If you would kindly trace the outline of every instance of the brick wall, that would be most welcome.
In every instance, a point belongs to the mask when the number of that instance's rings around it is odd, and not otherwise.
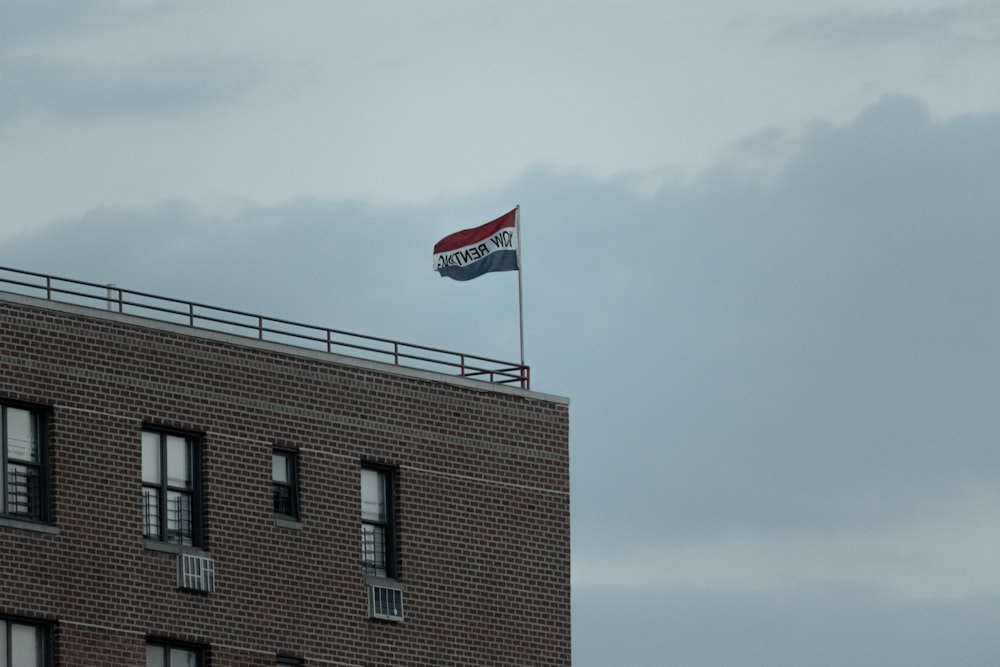
[[[395,372],[372,364],[343,364],[330,357],[203,334],[123,316],[0,298],[0,397],[49,407],[50,504],[55,534],[0,522],[0,614],[53,620],[57,665],[143,665],[147,635],[209,645],[211,666],[273,665],[276,652],[287,651],[305,658],[306,665],[570,665],[568,410],[567,401],[531,392],[509,391],[418,373]],[[143,425],[158,424],[203,434],[205,548],[217,562],[216,591],[210,595],[181,591],[176,586],[176,554],[147,547],[142,535],[140,438]],[[399,580],[405,587],[405,621],[398,623],[370,620],[360,561],[360,464],[362,459],[397,466]],[[301,526],[289,528],[274,521],[271,497],[271,452],[274,445],[296,448],[300,454]]]

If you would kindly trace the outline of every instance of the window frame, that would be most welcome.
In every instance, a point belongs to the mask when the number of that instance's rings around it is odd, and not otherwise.
[[[398,469],[391,466],[362,461],[360,483],[362,496],[361,523],[362,556],[361,560],[362,570],[367,578],[398,580],[400,573],[398,553],[398,528],[396,524]],[[383,501],[385,508],[385,518],[377,521],[365,518],[363,506],[364,486],[364,471],[372,472],[382,477]],[[366,526],[381,527],[383,536],[382,545],[384,556],[384,572],[379,571],[378,563],[370,561],[367,556]]]
[[[275,446],[272,450],[272,490],[273,510],[275,518],[281,520],[297,522],[301,521],[300,488],[300,456],[298,451],[290,448]],[[289,482],[279,482],[274,479],[274,463],[275,457],[283,457],[285,464],[285,469]],[[278,508],[278,488],[286,489],[292,513],[281,512]]]
[[[23,402],[0,399],[0,517],[11,520],[38,523],[50,523],[48,490],[49,482],[48,447],[49,408]],[[9,446],[8,417],[10,409],[24,411],[29,414],[33,427],[36,440],[36,461],[28,461],[10,457]],[[32,495],[37,496],[37,511],[22,513],[12,512],[10,501],[10,469],[11,465],[29,468],[35,471],[34,477],[37,481],[37,488],[33,494],[29,491],[27,501],[30,505]]]
[[[11,666],[12,656],[11,625],[17,625],[33,627],[36,632],[36,636],[38,640],[35,659],[36,667],[51,667],[53,658],[52,643],[52,623],[21,617],[0,616],[0,631],[3,635],[0,642],[4,653],[0,656],[0,666]]]
[[[146,642],[146,659],[145,663],[148,667],[149,649],[152,647],[163,649],[163,663],[164,667],[188,667],[185,665],[178,666],[171,665],[170,650],[179,650],[194,654],[196,661],[196,667],[206,667],[208,650],[206,646],[156,637],[147,637]]]
[[[143,537],[146,541],[181,548],[204,548],[204,529],[202,517],[203,496],[202,473],[202,461],[203,435],[196,433],[146,424],[142,429],[142,439],[148,433],[156,435],[158,439],[158,458],[159,480],[156,484],[147,482],[142,474]],[[190,497],[191,544],[185,544],[183,536],[177,541],[170,540],[167,502],[171,493],[180,493]],[[169,484],[168,443],[169,436],[183,438],[188,448],[190,489]],[[148,528],[146,498],[146,489],[155,489],[157,501],[157,518],[156,535],[150,535]],[[145,443],[142,443],[141,457],[145,468]]]

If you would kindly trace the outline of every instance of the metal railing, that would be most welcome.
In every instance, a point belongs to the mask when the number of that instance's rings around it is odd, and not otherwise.
[[[363,523],[361,527],[362,547],[362,566],[364,574],[373,576],[386,577],[388,573],[388,559],[386,549],[386,532],[384,526]]]
[[[6,513],[11,516],[33,520],[42,520],[41,508],[40,475],[36,467],[11,464],[7,476],[7,488]]]
[[[530,389],[530,370],[528,366],[469,354],[461,353],[265,316],[106,285],[4,267],[0,267],[0,290],[60,302],[99,308],[202,329],[239,335],[265,341],[291,344],[300,347],[390,363],[402,367],[436,371],[497,384],[514,384],[523,389]]]
[[[173,544],[192,545],[194,538],[192,499],[191,495],[186,493],[177,495],[166,500],[165,514],[161,514],[160,507],[162,492],[157,488],[143,487],[143,498],[144,537],[148,539],[167,542]],[[164,518],[166,530],[162,530]]]

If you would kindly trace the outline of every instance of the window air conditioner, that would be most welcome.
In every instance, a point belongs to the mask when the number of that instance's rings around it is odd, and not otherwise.
[[[403,589],[394,587],[381,585],[369,585],[369,606],[371,618],[393,621],[403,621]]]
[[[178,588],[210,593],[215,589],[215,563],[211,557],[184,553],[180,553],[178,559]]]

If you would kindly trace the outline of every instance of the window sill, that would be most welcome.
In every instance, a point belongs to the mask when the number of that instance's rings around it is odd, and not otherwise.
[[[287,518],[277,517],[277,516],[273,518],[275,526],[289,529],[300,530],[304,527],[302,521]]]
[[[170,553],[187,553],[204,556],[210,556],[209,552],[199,547],[171,544],[153,540],[144,539],[144,547],[149,550]]]
[[[53,525],[4,517],[0,517],[0,526],[26,530],[34,532],[56,535],[59,534],[58,528]]]
[[[370,586],[376,586],[403,591],[405,590],[405,586],[397,579],[370,575],[364,575],[365,585]]]

